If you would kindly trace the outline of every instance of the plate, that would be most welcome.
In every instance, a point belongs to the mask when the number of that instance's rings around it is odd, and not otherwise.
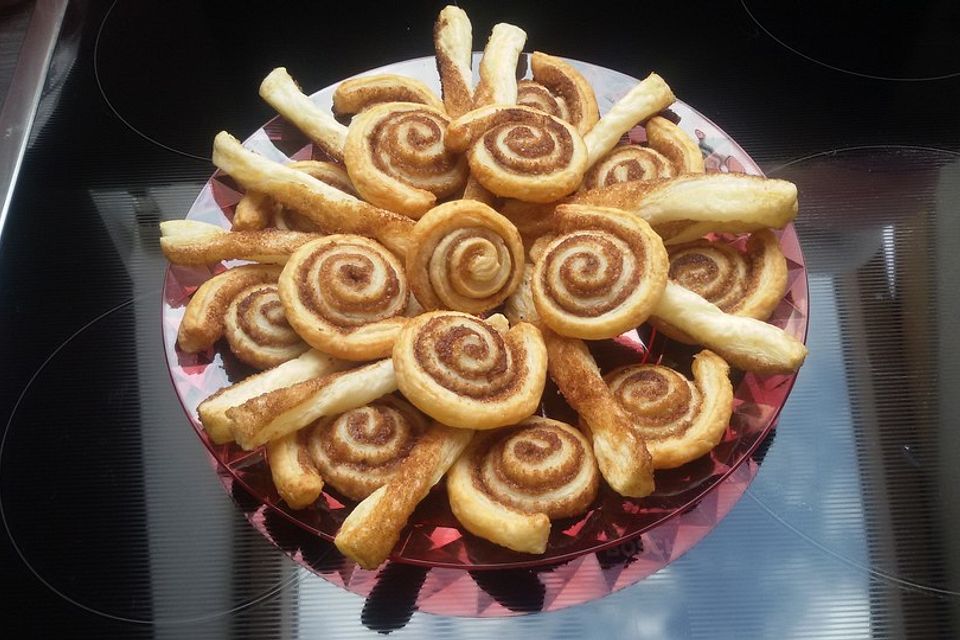
[[[758,376],[751,374],[734,374],[734,414],[721,442],[710,454],[677,469],[656,472],[657,493],[642,499],[623,498],[604,485],[587,514],[554,522],[545,555],[520,554],[467,533],[453,517],[441,482],[415,511],[390,559],[396,562],[450,569],[498,569],[552,565],[621,545],[696,507],[709,494],[717,490],[767,436],[790,393],[796,375]],[[197,404],[215,391],[254,372],[234,358],[222,341],[206,352],[188,355],[176,347],[176,333],[189,297],[203,281],[235,263],[226,263],[208,267],[169,266],[163,287],[162,326],[165,355],[173,384],[191,425],[220,467],[267,507],[313,534],[331,541],[354,503],[327,487],[314,506],[297,512],[287,508],[275,491],[262,451],[246,452],[235,445],[214,445],[207,437],[196,415]],[[672,342],[645,325],[616,339],[590,344],[603,372],[630,362],[660,362],[688,373],[693,354],[699,349]],[[708,172],[740,172],[762,176],[759,167],[725,132],[690,106],[678,101],[670,108],[684,130],[696,139],[704,154]],[[795,230],[791,224],[779,234],[788,269],[788,291],[769,321],[802,341],[806,339],[808,295],[806,269]],[[313,158],[314,150],[305,136],[278,116],[248,137],[243,145],[268,157],[281,161]],[[204,186],[185,218],[228,227],[241,193],[229,177],[217,171]],[[639,80],[596,65],[569,60],[593,85],[602,114]],[[439,93],[439,85],[433,56],[401,62],[360,74],[395,73],[419,79]],[[541,410],[544,415],[575,423],[575,415],[548,381]],[[335,84],[311,96],[323,108],[330,107]],[[642,127],[629,132],[630,141],[643,141]],[[745,242],[743,238],[730,238],[731,243]]]

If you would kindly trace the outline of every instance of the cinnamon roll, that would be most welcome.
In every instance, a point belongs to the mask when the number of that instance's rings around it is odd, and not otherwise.
[[[254,284],[240,291],[230,303],[225,316],[225,335],[231,351],[242,361],[258,369],[269,369],[297,357],[308,350],[309,346],[303,341],[286,320],[276,284]]]
[[[654,116],[647,121],[645,128],[648,145],[669,159],[678,175],[692,173],[701,174],[705,172],[704,158],[696,142],[678,126],[666,118],[659,116]]]
[[[448,472],[447,489],[452,511],[467,531],[515,551],[538,554],[545,553],[552,520],[583,514],[598,494],[599,475],[590,444],[578,430],[565,423],[540,417],[531,417],[512,427],[477,434]]]
[[[639,83],[615,103],[611,108],[584,136],[588,159],[588,166],[592,166],[617,145],[622,136],[637,124],[663,110],[675,101],[675,97],[671,89],[657,73],[652,73]]]
[[[305,445],[304,432],[294,432],[268,443],[266,449],[266,455],[274,485],[279,495],[290,508],[296,510],[306,508],[316,501],[322,490],[324,482],[310,456]]]
[[[635,145],[622,145],[615,148],[596,163],[585,175],[581,189],[592,189],[622,182],[659,180],[673,177],[676,173],[670,160],[652,148]]]
[[[447,131],[447,147],[456,152],[467,151],[471,173],[485,188],[497,195],[537,203],[552,202],[572,192],[580,184],[587,167],[586,149],[579,133],[567,122],[528,107],[509,107],[494,105],[471,111],[451,123]]]
[[[662,469],[678,467],[711,451],[719,442],[729,422],[733,405],[733,391],[729,376],[729,367],[724,359],[705,349],[695,356],[692,367],[694,378],[693,383],[676,371],[665,366],[650,364],[627,365],[606,374],[605,379],[618,403],[628,414],[636,431],[643,437],[655,468]]]
[[[406,249],[407,238],[414,224],[408,217],[376,207],[307,174],[270,160],[244,148],[236,139],[226,132],[219,132],[214,141],[213,160],[215,164],[249,191],[258,191],[267,195],[280,204],[308,218],[329,233],[353,233],[376,239],[392,251],[402,255]]]
[[[401,532],[417,505],[440,480],[466,447],[473,435],[471,430],[455,429],[433,422],[419,439],[386,483],[357,505],[343,522],[334,540],[338,549],[365,569],[373,569],[383,562],[397,543]]]
[[[280,266],[264,265],[242,265],[217,274],[202,284],[196,291],[187,305],[178,330],[178,345],[184,352],[195,353],[210,348],[224,334],[224,319],[229,305],[239,292],[252,285],[276,282],[282,270]]]
[[[492,317],[488,322],[461,312],[435,311],[425,313],[409,321],[396,341],[393,354],[399,388],[406,398],[421,410],[442,423],[459,428],[489,429],[515,423],[533,413],[539,403],[546,377],[546,353],[540,332],[533,325],[519,324],[503,333],[496,326]]]
[[[472,25],[467,15],[461,8],[454,6],[446,6],[441,11],[434,26],[433,35],[438,73],[440,77],[443,100],[448,117],[455,118],[472,109],[473,96],[472,81]]]
[[[320,419],[309,429],[307,440],[309,453],[325,481],[350,499],[360,501],[385,484],[392,476],[426,430],[428,425],[424,416],[408,403],[394,395],[387,395],[366,405],[349,410],[341,414]]]
[[[540,52],[535,52],[529,57],[533,79],[518,82],[518,91],[517,104],[535,108],[566,121],[573,125],[582,136],[599,121],[599,111],[595,95],[592,88],[583,76],[571,65],[559,58]]]
[[[160,223],[160,245],[165,257],[173,264],[184,265],[201,265],[212,264],[226,260],[240,259],[266,263],[283,264],[296,249],[317,237],[313,234],[268,229],[259,231],[228,231],[216,225],[197,221],[183,220],[173,220]]]
[[[365,200],[383,208],[417,218],[434,205],[438,199],[449,196],[463,188],[468,172],[466,160],[445,149],[444,139],[449,120],[440,109],[421,104],[393,102],[373,106],[353,118],[347,138],[345,153],[346,166],[352,182]]]
[[[497,306],[512,293],[520,279],[523,262],[523,245],[517,229],[505,218],[486,205],[471,200],[458,200],[443,204],[430,210],[415,225],[406,262],[406,270],[413,293],[425,309],[448,309],[480,314]]]
[[[514,105],[517,100],[517,90],[516,69],[527,35],[525,31],[516,26],[504,23],[494,25],[479,65],[479,82],[474,90],[473,101],[473,109],[496,104],[503,105]]]
[[[662,294],[667,280],[668,264],[667,254],[660,239],[644,221],[624,214],[617,210],[576,205],[559,205],[556,210],[559,234],[544,250],[535,265],[532,284],[533,299],[542,321],[560,335],[589,339],[611,338],[637,326],[647,319]]]
[[[424,104],[436,110],[443,111],[445,106],[425,84],[415,79],[394,74],[378,74],[380,75],[364,76],[345,80],[338,85],[333,96],[333,112],[338,115],[351,115],[356,114],[375,104],[390,102],[400,102]]]
[[[323,237],[305,245],[291,256],[279,279],[279,294],[289,323],[306,342],[315,348],[341,358],[360,361],[389,356],[398,332],[407,320],[403,315],[409,301],[409,290],[402,264],[393,254],[374,241],[358,236],[337,234]]]

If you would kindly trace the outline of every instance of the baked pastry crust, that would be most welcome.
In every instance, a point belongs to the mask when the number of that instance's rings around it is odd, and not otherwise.
[[[413,447],[410,453],[400,464],[394,475],[381,487],[357,505],[343,522],[334,540],[337,549],[366,569],[374,569],[385,560],[399,539],[400,534],[417,505],[441,479],[473,437],[473,431],[463,429],[454,429],[433,422]]]
[[[215,164],[249,191],[259,191],[308,218],[328,233],[352,233],[376,239],[398,255],[405,253],[408,236],[414,223],[406,216],[378,208],[305,173],[270,160],[244,148],[237,139],[225,132],[219,132],[214,141],[213,160]]]
[[[228,231],[216,225],[197,221],[181,220],[171,220],[160,223],[161,238],[160,243],[162,252],[171,263],[181,265],[205,265],[233,259],[242,259],[271,264],[283,264],[297,248],[318,237],[314,234],[269,229],[258,231]]]
[[[455,118],[472,109],[473,99],[472,76],[472,25],[465,11],[456,6],[448,5],[441,10],[434,26],[433,35],[438,73],[440,77],[444,106],[449,117]]]
[[[474,534],[516,551],[538,554],[545,553],[552,520],[582,514],[598,494],[599,475],[589,442],[577,429],[559,421],[533,416],[511,427],[476,434],[470,444],[448,472],[447,488],[451,509],[462,525]]]
[[[345,147],[345,162],[351,180],[360,194],[372,204],[416,218],[434,206],[438,198],[451,196],[463,188],[468,172],[466,159],[446,150],[444,139],[449,120],[442,110],[421,104],[397,102],[374,105],[353,118]]]
[[[729,423],[733,405],[733,389],[729,377],[729,366],[722,358],[708,350],[703,350],[694,357],[692,366],[694,381],[689,381],[679,373],[665,366],[650,364],[630,365],[616,369],[604,377],[618,403],[628,414],[635,430],[643,437],[652,460],[653,468],[660,469],[675,468],[705,455],[719,443]]]
[[[557,57],[541,52],[535,52],[529,57],[533,80],[519,81],[517,104],[536,108],[571,123],[582,136],[599,121],[599,110],[593,89],[581,73],[568,63]]]
[[[697,144],[690,136],[674,123],[661,116],[653,116],[645,123],[645,131],[649,147],[657,151],[670,160],[677,174],[687,174],[692,173],[701,174],[705,173],[705,168],[703,155]]]
[[[631,144],[618,146],[597,161],[586,173],[580,189],[587,190],[623,182],[660,180],[673,177],[677,172],[669,159],[654,149]]]
[[[259,92],[261,97],[282,116],[293,124],[334,160],[338,162],[343,162],[343,148],[346,141],[347,128],[317,106],[309,97],[304,94],[285,68],[278,67],[265,77],[260,86]]]
[[[378,243],[360,236],[336,234],[317,239],[305,245],[292,255],[279,278],[279,293],[288,322],[308,344],[322,351],[344,359],[362,361],[388,356],[400,330],[408,319],[403,315],[410,299],[406,276],[401,261]]]
[[[391,102],[420,103],[442,112],[444,108],[443,102],[422,82],[411,78],[394,74],[380,74],[369,76],[363,76],[346,80],[340,83],[335,90],[332,101],[334,115],[349,115],[356,114],[375,104]]]
[[[266,444],[266,455],[272,478],[279,495],[290,508],[295,510],[304,509],[316,501],[322,490],[324,482],[307,451],[300,432],[293,432]]]
[[[224,317],[225,329],[224,334],[231,350],[240,360],[258,369],[268,369],[295,358],[310,348],[291,327],[286,320],[276,283],[255,284],[240,291],[231,302]]]
[[[520,324],[504,332],[497,327],[497,316],[486,321],[465,313],[450,311],[432,311],[409,320],[394,344],[393,355],[399,388],[406,398],[422,411],[444,424],[460,428],[490,429],[516,423],[534,412],[540,401],[546,377],[546,353],[540,331],[530,324]]]
[[[444,308],[478,314],[495,308],[514,291],[521,277],[524,258],[522,239],[510,221],[486,205],[470,200],[457,200],[440,205],[427,212],[415,225],[406,262],[406,271],[411,289],[423,308],[431,310]]]
[[[473,96],[473,109],[490,105],[515,105],[517,100],[517,88],[516,71],[519,58],[525,44],[527,35],[525,31],[511,24],[499,23],[494,26],[479,65],[479,82],[475,88]]]
[[[493,105],[476,109],[453,121],[448,128],[446,140],[448,148],[456,152],[467,151],[471,173],[481,185],[496,195],[532,202],[544,203],[556,200],[572,192],[580,183],[587,168],[586,149],[579,133],[569,123],[529,107]]]
[[[556,210],[559,234],[544,250],[535,265],[532,284],[533,298],[543,323],[561,335],[590,339],[612,338],[643,323],[653,310],[666,284],[668,267],[667,254],[660,239],[646,223],[616,210],[575,205],[559,205]]]

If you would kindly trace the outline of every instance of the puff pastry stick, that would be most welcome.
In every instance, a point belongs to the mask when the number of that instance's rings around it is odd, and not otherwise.
[[[344,145],[346,140],[347,128],[317,106],[310,98],[303,93],[284,67],[279,67],[270,72],[261,83],[259,92],[261,97],[286,119],[292,123],[336,161],[342,162]]]
[[[734,367],[761,374],[784,374],[796,372],[802,364],[807,354],[807,347],[781,329],[760,320],[728,314],[698,295],[673,282],[668,282],[665,290],[654,311],[654,316],[665,321],[722,357]]]
[[[493,104],[514,105],[517,100],[517,90],[516,68],[527,37],[526,32],[518,27],[505,23],[499,23],[494,26],[484,51],[479,67],[480,81],[475,89],[473,109]]]
[[[449,117],[456,118],[470,110],[473,103],[472,74],[472,25],[466,13],[459,7],[448,5],[441,10],[434,26],[433,35],[438,72],[440,76],[444,106]]]
[[[160,246],[165,256],[171,263],[181,265],[204,265],[232,259],[243,259],[266,263],[283,264],[296,249],[317,237],[313,234],[278,230],[244,231],[231,232],[212,224],[188,220],[173,220],[160,223]]]
[[[297,510],[305,508],[317,500],[324,485],[324,481],[310,457],[301,438],[300,432],[293,432],[268,443],[266,449],[267,459],[273,481],[279,495],[290,508]]]
[[[425,84],[415,79],[393,74],[379,74],[345,80],[338,85],[333,96],[333,113],[349,115],[356,114],[373,105],[388,102],[402,102],[423,104],[440,111],[444,111],[444,105]]]
[[[246,149],[230,134],[221,131],[214,140],[213,163],[247,189],[267,194],[281,204],[305,216],[329,233],[351,233],[376,239],[398,255],[405,255],[409,235],[413,227],[413,221],[405,216],[374,207],[305,173],[272,161]]]
[[[198,407],[198,415],[207,434],[215,444],[224,444],[233,440],[231,430],[232,422],[227,416],[228,410],[258,396],[291,386],[310,379],[320,377],[346,369],[354,364],[311,349],[298,357],[269,370],[250,376],[235,384],[221,389],[202,402]]]
[[[618,101],[613,106],[584,136],[588,154],[588,167],[592,165],[614,148],[623,135],[638,123],[654,115],[672,104],[676,99],[671,89],[661,77],[655,73],[651,73],[648,77],[639,83]]]
[[[382,563],[396,544],[403,528],[418,504],[440,480],[472,439],[473,431],[446,427],[434,422],[400,465],[396,473],[388,482],[357,505],[343,523],[334,540],[337,549],[366,569],[373,569]]]
[[[398,388],[392,360],[387,359],[351,370],[314,378],[252,398],[226,412],[228,419],[232,421],[232,433],[237,443],[246,450],[252,450],[272,440],[297,430],[320,418],[339,413],[364,405]]]

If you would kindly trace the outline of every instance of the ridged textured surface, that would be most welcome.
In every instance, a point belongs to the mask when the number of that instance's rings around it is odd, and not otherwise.
[[[958,79],[915,80],[960,71],[956,47],[936,34],[960,30],[954,9],[943,2],[906,16],[878,10],[859,14],[849,39],[798,27],[790,9],[731,0],[696,7],[657,5],[656,19],[632,3],[610,3],[600,12],[523,1],[499,8],[468,5],[478,43],[500,19],[529,28],[532,47],[639,75],[657,69],[682,99],[713,119],[773,176],[797,181],[802,201],[798,229],[810,276],[810,354],[774,434],[755,455],[757,478],[724,521],[689,552],[637,584],[595,601],[553,613],[535,613],[553,578],[533,572],[467,577],[507,611],[530,614],[498,619],[469,619],[415,612],[411,604],[432,579],[422,569],[390,567],[366,597],[351,594],[289,560],[242,517],[258,506],[239,491],[231,501],[183,417],[163,363],[159,327],[162,274],[156,224],[183,215],[212,171],[205,157],[216,129],[252,132],[272,115],[255,93],[258,82],[272,66],[287,65],[308,91],[368,68],[430,53],[430,30],[439,4],[359,12],[353,5],[283,7],[273,3],[137,3],[124,1],[71,4],[56,60],[64,72],[44,98],[0,249],[0,508],[0,626],[11,635],[118,638],[374,637],[389,630],[398,637],[485,638],[493,636],[703,638],[943,638],[960,636],[960,549],[956,542],[960,447],[957,432],[960,344],[953,322],[960,312],[955,292],[960,276],[960,124],[955,117],[960,91]],[[337,571],[328,546],[319,543],[296,550],[325,571]],[[846,23],[826,3],[805,8],[832,29]],[[872,32],[883,55],[864,58],[863,39]],[[910,77],[913,81],[883,80],[850,73]],[[280,532],[286,521],[263,519],[262,525]],[[640,550],[605,560],[625,563]]]

